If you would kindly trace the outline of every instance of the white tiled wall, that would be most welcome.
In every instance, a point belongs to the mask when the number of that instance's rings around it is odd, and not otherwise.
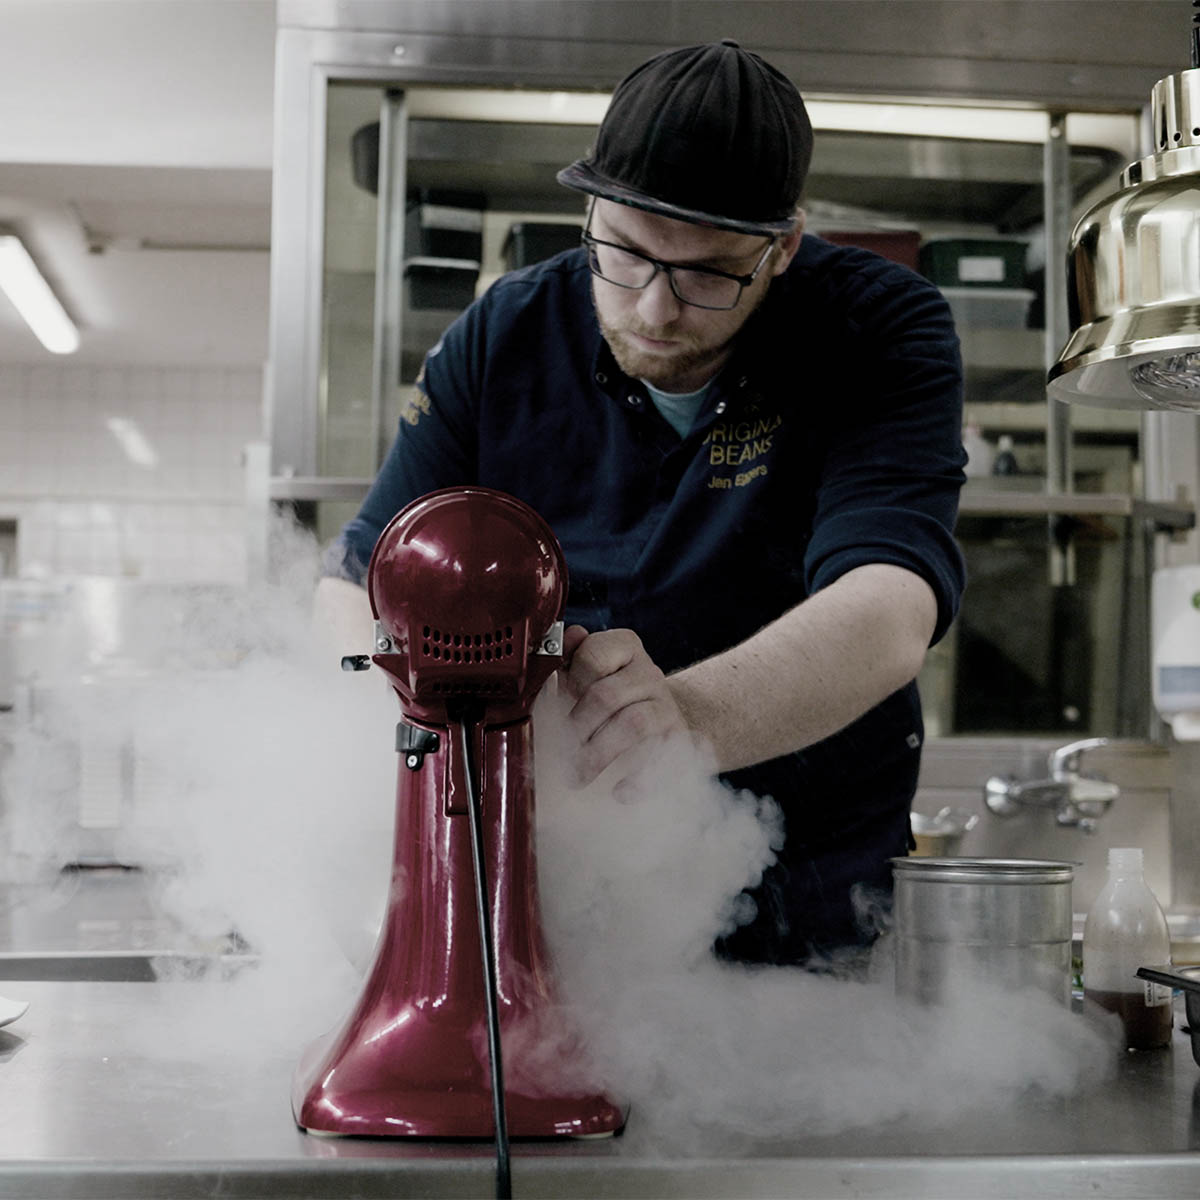
[[[105,575],[171,581],[240,582],[245,578],[247,525],[242,447],[263,437],[262,372],[252,368],[82,367],[58,363],[47,365],[0,365],[0,518],[18,521],[16,574],[24,576]]]

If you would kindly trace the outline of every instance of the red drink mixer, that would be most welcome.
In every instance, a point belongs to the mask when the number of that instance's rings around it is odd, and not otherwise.
[[[385,673],[401,700],[394,862],[386,915],[363,993],[342,1026],[307,1050],[295,1074],[292,1099],[295,1122],[310,1132],[347,1135],[483,1138],[579,1136],[614,1133],[623,1125],[623,1111],[596,1088],[585,1085],[556,1011],[556,987],[542,933],[533,840],[533,778],[531,709],[538,692],[560,665],[567,568],[550,527],[524,503],[497,491],[470,486],[434,492],[409,505],[383,530],[368,568],[368,591],[377,629],[373,662]],[[536,1050],[505,1094],[500,1050],[503,1030]],[[540,1030],[560,1032],[539,1044]],[[347,664],[365,668],[366,656]]]

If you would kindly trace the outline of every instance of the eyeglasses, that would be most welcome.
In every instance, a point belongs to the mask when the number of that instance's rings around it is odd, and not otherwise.
[[[750,274],[740,275],[703,267],[684,267],[664,262],[634,249],[598,239],[585,229],[582,240],[588,251],[590,269],[595,276],[622,288],[637,290],[647,288],[659,271],[666,273],[673,293],[684,304],[710,310],[730,310],[738,304],[743,289],[752,283],[761,271],[777,239],[771,238]]]

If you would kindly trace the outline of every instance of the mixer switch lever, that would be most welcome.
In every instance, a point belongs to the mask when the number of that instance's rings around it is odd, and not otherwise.
[[[425,755],[436,752],[439,747],[439,737],[436,732],[420,728],[401,721],[396,727],[396,750],[404,756],[406,766],[411,770],[418,770],[422,766]]]

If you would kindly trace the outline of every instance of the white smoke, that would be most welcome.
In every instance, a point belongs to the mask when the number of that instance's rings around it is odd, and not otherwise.
[[[281,524],[273,536],[279,554],[271,583],[163,597],[170,610],[142,612],[136,664],[88,664],[86,673],[41,687],[28,723],[16,736],[0,776],[4,813],[3,878],[50,887],[80,844],[79,730],[86,728],[96,743],[131,753],[133,774],[112,846],[115,860],[140,867],[155,910],[178,927],[164,939],[177,956],[158,962],[162,973],[192,976],[200,965],[230,956],[202,985],[190,981],[174,998],[193,1014],[152,1050],[174,1056],[202,1044],[210,1053],[235,1056],[249,1046],[300,1049],[339,1020],[357,992],[388,892],[395,781],[394,727],[399,715],[394,697],[378,673],[344,674],[335,662],[315,661],[309,611],[318,558],[312,540]],[[232,987],[224,976],[248,955],[258,966],[238,972]]]
[[[895,996],[888,938],[877,944],[874,961],[845,979],[791,969],[720,963],[706,949],[739,915],[733,897],[758,880],[781,830],[777,810],[720,786],[685,739],[674,742],[629,786],[615,789],[604,781],[573,792],[561,767],[572,747],[562,703],[544,694],[537,709],[538,841],[546,928],[563,984],[606,1085],[631,1108],[628,1137],[656,1148],[701,1153],[715,1145],[825,1135],[882,1124],[914,1113],[935,1123],[1031,1090],[1065,1096],[1115,1069],[1112,1029],[1097,1028],[1041,992],[1015,995],[980,986],[963,988],[945,1005],[926,1007]]]
[[[721,964],[708,952],[714,937],[746,917],[741,893],[768,865],[782,829],[776,806],[718,785],[703,757],[683,741],[669,745],[626,787],[605,779],[578,791],[567,784],[570,747],[561,706],[551,687],[539,703],[536,724],[539,877],[544,921],[566,1002],[609,1089],[632,1106],[627,1140],[650,1147],[710,1153],[714,1144],[829,1135],[920,1112],[936,1121],[1031,1090],[1065,1096],[1110,1071],[1116,1059],[1108,1036],[1041,995],[995,996],[982,989],[948,1007],[924,1008],[896,998],[886,963],[886,938],[874,970],[850,980]],[[227,978],[177,984],[195,1019],[162,1031],[162,1055],[185,1054],[190,1043],[234,1057],[251,1045],[288,1059],[339,1022],[356,999],[387,896],[397,762],[392,738],[400,707],[377,673],[343,675],[335,663],[313,662],[308,624],[316,548],[302,541],[292,544],[275,583],[189,613],[187,629],[198,647],[220,650],[217,666],[150,675],[124,691],[119,716],[135,733],[138,778],[147,781],[123,827],[122,857],[141,864],[187,946],[210,953],[232,948],[232,930],[254,951],[259,965]],[[68,806],[46,800],[47,740],[71,729],[90,693],[66,688],[57,711],[19,736],[0,778],[10,839],[1,851],[8,878],[46,879],[62,862]],[[152,1030],[129,1031],[144,1053]]]

